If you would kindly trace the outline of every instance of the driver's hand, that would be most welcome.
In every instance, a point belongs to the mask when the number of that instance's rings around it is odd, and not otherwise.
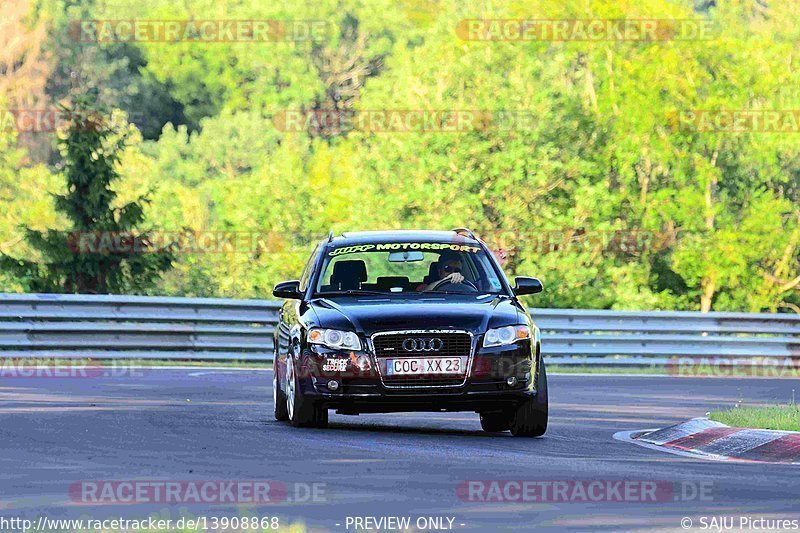
[[[464,277],[461,273],[457,272],[454,272],[442,279],[447,280],[448,278],[450,282],[454,284],[459,284],[463,282],[465,278]]]

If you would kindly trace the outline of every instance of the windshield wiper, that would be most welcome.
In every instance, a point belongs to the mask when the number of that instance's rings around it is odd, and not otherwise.
[[[474,296],[480,298],[484,298],[488,296],[503,296],[503,293],[477,292],[448,291],[440,291],[436,290],[430,291],[423,291],[419,294],[457,294],[461,295]]]
[[[351,289],[349,290],[345,290],[331,291],[319,292],[315,295],[323,297],[327,296],[350,295],[381,295],[396,294],[379,291],[368,290],[360,289]]]
[[[477,294],[472,292],[451,291],[429,290],[427,291],[422,291],[421,294],[463,294],[461,295]]]

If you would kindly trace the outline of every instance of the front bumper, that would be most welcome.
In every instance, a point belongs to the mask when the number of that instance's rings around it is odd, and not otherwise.
[[[536,357],[530,341],[521,341],[515,345],[477,350],[472,359],[463,384],[455,386],[417,386],[401,387],[384,385],[378,366],[381,362],[368,352],[356,352],[336,353],[315,347],[303,351],[299,384],[304,395],[328,408],[345,413],[370,413],[416,411],[489,411],[513,408],[521,402],[536,395],[535,376],[537,370]],[[347,359],[347,363],[325,365],[332,359]],[[362,365],[365,357],[370,361],[370,368],[365,370]],[[512,376],[517,382],[510,386],[507,380]],[[335,390],[327,385],[334,380],[337,386]]]

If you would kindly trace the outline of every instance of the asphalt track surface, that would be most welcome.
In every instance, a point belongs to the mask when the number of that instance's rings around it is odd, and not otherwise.
[[[330,429],[296,429],[272,419],[271,370],[218,370],[198,368],[138,370],[134,376],[78,378],[0,378],[0,517],[143,518],[157,512],[161,517],[266,515],[280,517],[282,525],[303,523],[312,531],[346,531],[347,516],[445,516],[454,518],[453,531],[533,530],[682,530],[681,519],[691,517],[695,531],[701,531],[701,517],[800,518],[800,473],[799,466],[714,462],[673,455],[614,440],[617,431],[664,427],[743,400],[745,404],[786,402],[800,382],[782,379],[686,378],[644,376],[550,375],[551,427],[542,439],[516,439],[507,434],[483,434],[475,413],[419,413],[349,416],[331,414]],[[279,480],[291,486],[324,482],[324,493],[314,501],[288,501],[255,508],[207,504],[168,505],[156,503],[87,505],[74,501],[68,487],[80,480]],[[455,491],[464,480],[632,480],[702,484],[710,494],[685,501],[464,502]]]

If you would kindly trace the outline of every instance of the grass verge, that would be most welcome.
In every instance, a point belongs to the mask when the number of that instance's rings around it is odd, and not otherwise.
[[[588,365],[584,366],[562,365],[547,365],[547,372],[550,374],[558,373],[563,374],[619,374],[644,375],[666,375],[667,371],[665,367],[651,366],[601,366]]]
[[[763,406],[753,407],[744,407],[738,406],[730,410],[713,412],[708,416],[711,419],[733,427],[793,431],[800,431],[800,405],[793,403],[782,405]]]

